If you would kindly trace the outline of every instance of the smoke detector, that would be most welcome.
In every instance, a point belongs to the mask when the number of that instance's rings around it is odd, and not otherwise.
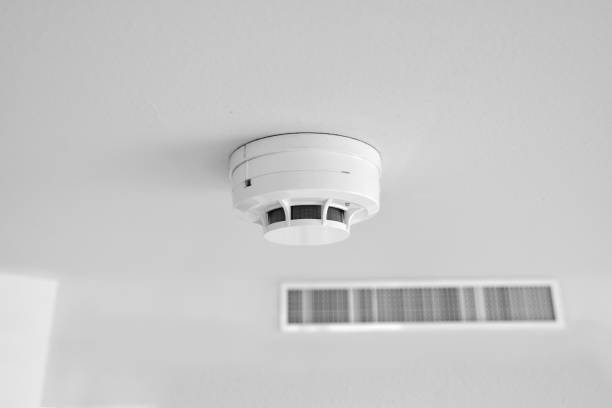
[[[354,138],[334,134],[300,132],[274,135],[256,139],[240,146],[231,155],[229,161],[229,174],[232,186],[233,207],[247,220],[261,225],[265,238],[274,243],[293,245],[316,245],[333,243],[346,239],[350,234],[351,226],[374,216],[379,210],[379,199],[381,168],[381,158],[379,152],[369,144]]]

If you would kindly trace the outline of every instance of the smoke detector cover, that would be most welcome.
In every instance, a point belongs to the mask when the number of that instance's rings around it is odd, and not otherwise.
[[[333,243],[346,239],[350,234],[350,229],[352,225],[370,218],[378,212],[381,169],[381,160],[379,152],[369,144],[350,137],[334,134],[305,132],[274,135],[254,140],[238,147],[230,156],[229,173],[232,186],[233,207],[246,219],[262,226],[265,238],[276,243],[292,245],[313,245]]]

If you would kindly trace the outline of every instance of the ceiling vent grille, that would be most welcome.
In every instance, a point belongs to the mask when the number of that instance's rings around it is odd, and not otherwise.
[[[562,325],[559,303],[559,291],[556,283],[548,281],[486,281],[464,281],[460,282],[417,282],[401,283],[395,282],[324,284],[287,284],[282,286],[281,328],[287,331],[333,329],[344,330],[390,330],[421,327],[508,327],[529,326],[558,327]]]

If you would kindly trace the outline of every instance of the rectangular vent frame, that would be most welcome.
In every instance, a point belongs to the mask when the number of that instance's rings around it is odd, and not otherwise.
[[[560,287],[558,281],[550,279],[492,279],[488,280],[478,279],[466,279],[462,280],[434,280],[374,281],[322,282],[289,282],[281,284],[280,303],[280,329],[285,332],[353,331],[388,331],[411,330],[453,329],[508,329],[531,328],[565,328],[565,322],[561,302]],[[465,320],[465,298],[457,301],[462,310],[462,319],[439,321],[434,320],[418,321],[378,321],[377,300],[372,304],[370,313],[377,316],[368,322],[355,321],[354,315],[357,311],[355,303],[355,295],[357,290],[398,289],[429,289],[448,289],[459,289],[468,290],[474,287],[474,296],[478,291],[479,305],[474,304],[473,312],[478,314],[477,320]],[[529,288],[542,286],[549,288],[550,292],[553,320],[492,320],[482,319],[486,306],[482,303],[490,300],[483,297],[484,288]],[[347,291],[342,296],[342,301],[348,296],[349,321],[331,322],[304,323],[304,310],[299,311],[303,316],[297,319],[295,313],[293,320],[303,320],[299,323],[289,323],[289,290],[298,291],[300,299],[294,298],[293,302],[300,302],[306,290],[332,290],[336,293]],[[498,292],[488,290],[487,295]],[[327,301],[321,297],[320,301]]]

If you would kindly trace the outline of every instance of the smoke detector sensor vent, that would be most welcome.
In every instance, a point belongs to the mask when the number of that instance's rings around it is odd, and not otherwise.
[[[289,133],[270,136],[254,140],[237,148],[230,156],[229,170],[234,208],[247,220],[261,225],[266,239],[276,243],[292,245],[313,245],[333,243],[346,239],[350,234],[351,226],[374,216],[379,211],[379,200],[381,168],[380,154],[374,147],[362,141],[346,136],[323,133]]]

